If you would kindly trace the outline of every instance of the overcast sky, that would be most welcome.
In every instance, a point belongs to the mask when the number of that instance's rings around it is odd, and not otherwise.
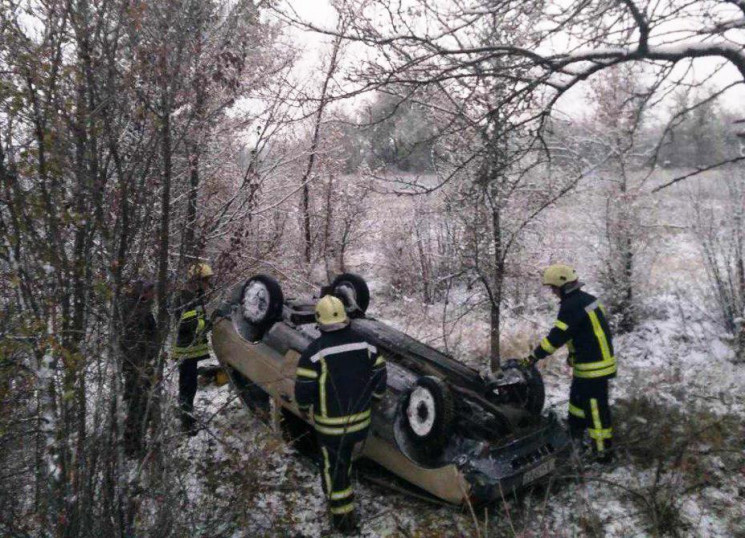
[[[328,48],[330,38],[326,36],[320,36],[311,32],[294,29],[292,37],[293,41],[302,43],[305,53],[303,65],[300,71],[310,73],[315,72],[320,62],[321,57]],[[334,28],[335,24],[335,11],[331,6],[329,0],[287,0],[302,18],[319,26]],[[580,85],[566,94],[559,103],[558,109],[573,116],[583,109],[588,109],[585,94],[586,90],[584,85]],[[720,99],[720,104],[733,111],[745,114],[745,83],[732,89]],[[716,66],[720,64],[721,60],[717,58],[701,58],[694,63],[694,75],[703,79]],[[717,84],[724,85],[741,78],[739,71],[729,63],[716,77]]]

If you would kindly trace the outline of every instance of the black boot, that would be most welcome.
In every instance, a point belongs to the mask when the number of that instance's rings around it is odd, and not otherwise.
[[[615,454],[612,445],[612,441],[609,439],[605,440],[603,450],[595,452],[595,461],[601,464],[610,464],[614,462],[615,458]]]
[[[198,429],[197,424],[195,419],[191,413],[182,412],[181,417],[181,421],[182,431],[188,435],[193,437],[198,434]]]
[[[360,529],[356,511],[352,511],[342,515],[332,515],[332,524],[335,530],[345,535],[359,535]]]

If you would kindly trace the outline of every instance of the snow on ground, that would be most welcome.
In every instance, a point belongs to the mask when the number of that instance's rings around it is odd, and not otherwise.
[[[707,302],[697,245],[689,231],[683,195],[657,200],[640,262],[650,276],[639,284],[641,322],[633,332],[615,337],[619,374],[612,387],[619,461],[609,469],[578,465],[551,484],[473,513],[467,508],[443,507],[413,499],[364,481],[356,485],[364,536],[604,536],[613,537],[670,535],[712,537],[745,536],[745,364],[734,364],[728,338],[716,323]],[[206,385],[198,392],[196,408],[208,428],[195,437],[181,439],[174,458],[187,466],[199,462],[193,477],[184,486],[190,501],[184,507],[195,512],[191,536],[325,536],[329,534],[319,477],[315,468],[282,441],[277,431],[253,418],[232,395],[228,386]],[[370,279],[373,298],[369,313],[403,331],[449,352],[479,370],[487,366],[488,328],[486,311],[477,309],[457,323],[443,323],[444,304],[427,305],[413,297],[393,296],[384,281],[385,266],[372,250],[362,250],[351,257],[354,269]],[[598,214],[572,211],[572,201],[543,216],[548,224],[545,241],[554,248],[541,263],[563,259],[578,266],[589,291],[599,293],[596,278],[602,249],[583,231],[598,224]],[[536,344],[552,324],[557,307],[550,297],[533,294],[527,303],[508,305],[502,333],[504,356],[522,356]],[[571,376],[562,351],[540,365],[547,387],[546,409],[565,417]],[[456,289],[451,296],[450,311],[473,295],[472,290]],[[582,207],[600,207],[597,201]]]
[[[189,533],[193,536],[328,536],[330,532],[320,478],[312,462],[284,443],[277,430],[253,417],[233,395],[229,386],[201,386],[195,404],[201,422],[208,425],[194,437],[182,435],[173,457],[192,471],[185,474],[184,493],[189,499],[184,504],[190,515]],[[372,484],[361,483],[357,489],[364,536],[381,536],[400,535],[415,529],[451,529],[453,534],[468,534],[468,520],[459,521],[458,510],[411,499]]]
[[[692,441],[691,451],[698,451],[697,465],[685,460],[676,464],[661,453],[644,463],[635,447],[625,447],[622,432],[650,433],[676,425],[663,422],[698,412],[703,425],[720,417],[733,417],[740,429],[744,412],[745,367],[730,363],[731,353],[710,322],[701,316],[693,303],[681,302],[679,295],[668,294],[657,297],[648,317],[634,332],[615,339],[620,368],[612,393],[617,409],[624,409],[644,396],[660,406],[661,413],[628,417],[620,410],[616,421],[629,419],[630,425],[616,424],[622,453],[619,464],[608,470],[593,467],[571,471],[571,477],[545,488],[499,504],[477,514],[478,525],[467,508],[441,507],[407,497],[363,481],[357,487],[364,536],[473,536],[481,534],[531,536],[652,536],[667,528],[689,536],[743,536],[745,532],[745,462],[742,451],[742,430],[728,433],[741,444],[705,437],[705,441]],[[228,386],[216,387],[209,385],[199,389],[196,408],[210,427],[194,438],[185,437],[176,457],[203,463],[187,487],[193,503],[204,508],[218,506],[228,519],[220,530],[194,527],[194,535],[255,536],[260,535],[321,536],[329,533],[320,481],[313,465],[282,442],[277,432],[254,418],[234,398]],[[404,302],[398,305],[373,304],[373,314],[423,340],[435,339],[442,311],[435,307]],[[562,354],[540,364],[547,384],[547,408],[565,416],[570,377]],[[244,484],[239,477],[212,489],[205,487],[205,474],[213,465],[230,466],[238,456],[252,469]],[[485,338],[486,325],[468,324],[462,328],[468,339]],[[526,320],[522,331],[539,335],[550,323],[550,318],[540,330]],[[661,477],[658,473],[658,455],[664,463]],[[232,506],[220,506],[220,499],[231,499]]]
[[[589,534],[611,536],[652,536],[665,524],[653,521],[658,505],[670,504],[670,510],[677,513],[668,525],[692,536],[745,536],[745,460],[742,441],[745,410],[745,366],[732,364],[733,355],[720,331],[701,311],[696,302],[674,293],[666,293],[652,299],[644,320],[634,332],[616,337],[615,343],[620,375],[612,383],[612,396],[623,418],[629,403],[646,397],[661,407],[651,416],[630,416],[636,427],[616,427],[621,452],[621,463],[608,473],[596,469],[582,470],[580,482],[558,485],[547,503],[540,495],[517,503],[523,511],[540,517],[529,520],[524,512],[515,532],[569,536]],[[726,416],[738,430],[723,432],[727,438],[712,454],[720,450],[734,453],[726,466],[716,455],[706,455],[708,447],[693,440],[691,450],[702,452],[697,458],[703,468],[695,471],[712,474],[713,486],[699,487],[683,466],[670,464],[664,450],[654,456],[665,462],[665,474],[660,478],[650,466],[657,459],[640,466],[634,439],[624,439],[622,432],[650,434],[676,425],[670,422],[678,416],[694,415],[702,427]],[[546,409],[565,417],[571,376],[563,352],[539,364],[546,380],[547,396]],[[508,324],[510,334],[521,335],[532,331],[534,345],[553,320],[548,317],[544,327],[537,328],[530,321]],[[488,326],[470,323],[464,330],[470,339],[486,340]],[[399,321],[400,327],[423,339],[431,333],[420,323]],[[435,324],[440,313],[430,306],[421,305],[419,315],[429,314]],[[513,529],[504,527],[504,514],[498,510],[493,525],[511,534]]]

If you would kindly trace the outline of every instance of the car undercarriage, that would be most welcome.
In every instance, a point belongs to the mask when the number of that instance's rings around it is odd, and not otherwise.
[[[331,292],[342,300],[351,319],[351,327],[386,358],[388,381],[385,397],[374,407],[370,432],[362,456],[386,472],[430,496],[455,505],[464,502],[488,503],[551,475],[557,464],[567,455],[570,443],[564,428],[552,413],[543,415],[544,393],[542,377],[535,368],[526,369],[508,360],[499,372],[485,376],[443,353],[365,314],[370,298],[366,283],[360,276],[346,272],[320,291],[319,297]],[[316,299],[285,299],[277,281],[265,275],[253,276],[220,306],[213,333],[213,346],[220,361],[227,366],[232,385],[246,405],[261,417],[282,423],[289,438],[313,452],[313,426],[293,401],[295,373],[300,353],[319,335],[313,315]]]

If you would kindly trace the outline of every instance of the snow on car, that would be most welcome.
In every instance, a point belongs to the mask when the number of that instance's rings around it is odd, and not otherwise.
[[[417,490],[449,503],[487,503],[549,476],[569,450],[569,440],[564,428],[552,413],[543,416],[544,390],[541,374],[534,368],[526,369],[509,360],[499,373],[487,376],[365,314],[371,298],[364,278],[347,272],[322,289],[320,296],[330,293],[342,299],[354,329],[383,354],[387,361],[388,381],[386,396],[374,407],[370,432],[362,457]],[[213,329],[213,346],[218,359],[226,366],[232,385],[246,405],[263,418],[279,422],[293,439],[313,440],[312,425],[299,411],[293,399],[296,367],[301,352],[320,334],[315,326],[314,308],[317,299],[285,299],[278,281],[266,275],[256,275],[240,286],[218,310],[219,318]]]

